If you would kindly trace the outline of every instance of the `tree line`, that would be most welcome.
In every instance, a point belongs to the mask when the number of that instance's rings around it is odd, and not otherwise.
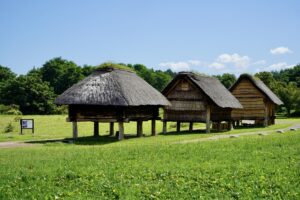
[[[66,106],[59,107],[54,104],[54,99],[68,88],[93,72],[99,66],[93,66],[89,65],[79,66],[74,62],[57,57],[45,62],[41,67],[31,69],[27,74],[18,76],[7,67],[0,65],[0,113],[16,114],[20,113],[27,114],[58,114],[66,112]],[[259,78],[277,94],[285,105],[279,109],[289,115],[300,112],[300,65],[294,66],[294,68],[271,72],[260,72],[254,75]],[[160,92],[172,79],[177,74],[169,69],[164,71],[151,69],[141,64],[130,64],[118,63],[121,65],[131,68],[146,81]],[[225,73],[214,77],[218,78],[227,89],[238,79],[234,74]]]
[[[59,114],[65,112],[65,107],[59,107],[54,104],[54,99],[74,84],[91,74],[98,66],[92,66],[88,65],[80,66],[72,61],[67,60],[57,57],[46,62],[39,68],[32,68],[27,74],[18,76],[7,67],[0,65],[0,114],[3,113],[13,114],[18,113],[19,109],[24,114]],[[118,63],[121,65],[131,68],[140,76],[158,90],[162,90],[166,85],[176,74],[170,70],[163,71],[150,69],[141,64],[128,64]]]

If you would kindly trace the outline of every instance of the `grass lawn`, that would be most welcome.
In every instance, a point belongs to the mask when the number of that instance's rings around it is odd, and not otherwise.
[[[66,116],[62,115],[32,115],[22,116],[23,119],[35,119],[35,134],[33,135],[31,134],[31,130],[24,130],[25,135],[20,135],[20,130],[19,117],[14,116],[10,115],[0,115],[0,142],[7,141],[14,141],[37,140],[45,139],[68,138],[72,137],[72,125],[70,122],[66,122]],[[205,124],[201,123],[197,123],[194,125],[194,129],[203,131],[196,131],[193,133],[188,133],[188,124],[182,124],[181,130],[186,132],[178,134],[175,133],[176,127],[175,123],[168,123],[168,132],[171,132],[167,135],[173,135],[177,137],[168,137],[160,136],[149,140],[154,140],[155,142],[160,141],[162,142],[175,140],[176,141],[181,139],[184,140],[210,136],[214,134],[226,134],[247,132],[265,130],[270,130],[281,129],[286,128],[296,123],[300,123],[300,118],[291,118],[289,119],[280,119],[276,120],[276,125],[273,125],[266,128],[242,128],[234,130],[221,133],[203,134],[198,133],[204,133]],[[93,123],[89,122],[82,122],[78,124],[79,137],[88,137],[93,135]],[[135,121],[130,123],[125,123],[125,133],[135,135],[136,133],[136,125]],[[109,135],[109,123],[100,123],[99,127],[101,135]],[[145,136],[150,136],[151,132],[151,121],[147,122],[144,122],[143,128]],[[14,131],[11,133],[4,133],[4,128],[11,122],[14,127]],[[162,122],[157,120],[157,132],[160,133],[162,132]],[[116,122],[115,124],[115,130],[119,130]]]
[[[114,140],[109,140],[105,137],[100,137],[99,141],[89,142],[83,139],[73,144],[59,143],[47,143],[35,146],[15,148],[0,149],[0,199],[202,199],[300,199],[300,130],[281,134],[275,133],[265,136],[250,136],[195,143],[179,144],[174,142],[193,138],[206,137],[211,134],[190,133],[162,135],[155,137],[133,138],[118,142]],[[39,138],[69,137],[71,133],[71,125],[65,122],[65,116],[31,116],[36,119],[37,129],[34,139]],[[299,123],[299,119],[281,119],[276,126],[258,130],[265,130],[283,128],[295,123]],[[92,127],[90,123],[81,123],[79,128],[80,134],[87,137],[91,135]],[[29,133],[19,137],[17,129],[12,135],[14,140],[21,140],[32,139]],[[135,132],[135,124],[129,124],[125,127],[127,132]],[[9,116],[1,116],[1,126],[10,121]],[[237,132],[248,132],[258,128],[233,130]],[[3,141],[7,141],[7,135],[0,133]],[[148,125],[144,127],[147,134],[151,134]],[[227,132],[218,134],[227,134]]]

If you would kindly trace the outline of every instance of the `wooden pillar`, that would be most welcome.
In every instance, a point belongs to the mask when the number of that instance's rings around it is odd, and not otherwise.
[[[210,105],[207,105],[206,114],[206,133],[210,133],[210,125],[211,127],[210,118],[211,112]]]
[[[94,122],[94,137],[98,137],[99,135],[99,122]]]
[[[180,122],[177,122],[177,131],[179,134],[180,130]]]
[[[222,128],[221,127],[222,123],[221,125],[221,122],[217,122],[217,130],[220,132]]]
[[[193,130],[193,122],[190,122],[189,125],[189,131],[192,132]]]
[[[108,135],[113,136],[114,136],[114,122],[110,122],[110,130],[109,128],[110,134]]]
[[[119,140],[123,140],[124,138],[124,121],[123,123],[122,121],[118,123],[119,127],[118,141]]]
[[[78,133],[77,122],[75,121],[72,122],[73,128],[73,139],[77,139],[78,137]]]
[[[152,119],[151,123],[152,127],[151,132],[152,130],[152,134],[150,135],[155,136],[156,136],[156,120],[154,119]]]
[[[137,121],[137,136],[140,137],[143,135],[143,131],[142,126],[143,121]]]
[[[266,102],[265,107],[265,114],[264,123],[264,127],[267,127],[268,125],[268,105]]]
[[[167,121],[163,121],[163,134],[166,134],[167,132]]]
[[[232,121],[228,121],[228,131],[231,131],[233,128],[233,122]]]

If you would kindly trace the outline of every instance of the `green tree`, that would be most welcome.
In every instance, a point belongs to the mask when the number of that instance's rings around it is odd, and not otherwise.
[[[235,74],[225,73],[221,75],[217,75],[213,77],[215,77],[220,80],[220,81],[226,88],[230,88],[235,82],[237,80],[235,75],[233,75]]]
[[[274,88],[275,79],[274,78],[272,73],[271,72],[267,72],[263,71],[265,72],[260,72],[255,74],[255,77],[257,77],[262,81],[270,88],[272,88],[270,89]]]
[[[169,74],[159,70],[157,71],[155,71],[154,76],[154,80],[155,80],[153,84],[153,87],[160,91],[162,91],[171,80],[172,78]]]
[[[50,86],[53,87],[55,94],[60,94],[83,78],[83,76],[81,73],[81,68],[77,66],[74,62],[62,59],[63,58],[58,57],[50,60],[46,62],[40,70],[41,74],[42,80],[45,81],[49,82]]]
[[[285,107],[287,111],[287,116],[290,116],[291,112],[291,110],[297,110],[299,105],[300,97],[300,91],[295,82],[291,82],[287,84],[286,83],[278,82],[277,81],[275,89],[276,88],[275,92],[283,102]]]
[[[87,76],[91,74],[95,69],[96,67],[88,65],[84,65],[81,70],[82,76],[86,77]]]
[[[11,79],[14,79],[16,76],[16,74],[11,71],[8,67],[5,67],[0,65],[0,82],[5,82]]]
[[[287,83],[290,82],[296,82],[298,88],[299,86],[300,88],[300,63],[292,68],[286,69],[279,71],[273,71],[272,73],[275,80]]]
[[[55,108],[53,101],[55,95],[52,89],[47,82],[43,82],[38,76],[30,76],[22,75],[17,78],[11,80],[6,84],[5,84],[0,95],[1,103],[8,105],[14,104],[19,106],[22,113],[25,114],[49,114],[53,112]]]

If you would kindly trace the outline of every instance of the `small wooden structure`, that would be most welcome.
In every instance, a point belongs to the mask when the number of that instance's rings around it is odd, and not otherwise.
[[[246,74],[242,74],[229,90],[230,90],[233,95],[238,99],[243,106],[243,109],[238,109],[240,110],[234,109],[232,112],[232,117],[238,127],[239,123],[240,125],[241,120],[254,120],[256,125],[262,125],[267,126],[275,123],[275,106],[283,104],[283,103],[264,83],[259,79],[250,75]]]
[[[203,75],[201,75],[189,72],[180,72],[166,87],[162,92],[170,102],[172,106],[168,106],[164,108],[163,128],[163,132],[166,133],[167,125],[167,121],[172,121],[177,122],[177,132],[180,132],[180,122],[190,122],[190,132],[193,128],[193,122],[202,122],[206,123],[206,131],[210,133],[211,122],[215,123],[218,130],[222,129],[221,122],[226,121],[230,126],[226,127],[231,130],[231,114],[232,108],[242,108],[242,106],[236,98],[215,78]]]
[[[68,121],[73,122],[73,137],[77,139],[78,135],[77,122],[89,121],[94,122],[94,135],[99,136],[99,122],[105,122],[110,124],[110,135],[114,135],[114,122],[117,122],[119,126],[118,137],[119,141],[124,138],[124,122],[135,121],[137,122],[137,135],[142,137],[143,131],[143,121],[152,120],[152,135],[156,135],[156,131],[155,120],[159,119],[159,107],[167,106],[170,105],[169,101],[159,92],[138,76],[134,72],[122,69],[118,69],[111,67],[107,67],[95,70],[92,74],[68,89],[56,99],[55,103],[61,105],[69,105],[69,112]]]

